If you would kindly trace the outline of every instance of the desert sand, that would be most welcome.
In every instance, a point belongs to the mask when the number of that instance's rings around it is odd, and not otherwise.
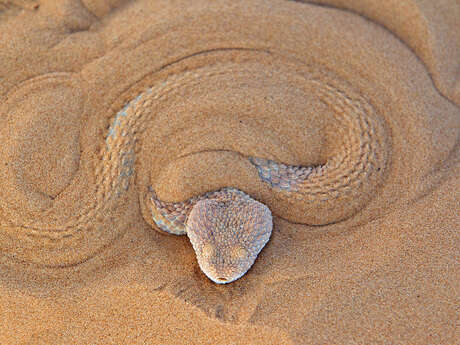
[[[0,1],[0,344],[458,344],[459,297],[460,162],[460,6],[456,0],[414,0],[218,1],[122,0]],[[248,273],[232,284],[216,285],[201,272],[188,238],[156,232],[145,205],[149,186],[165,201],[179,201],[227,186],[237,187],[269,206],[274,216],[272,237]],[[360,159],[340,181],[325,170],[322,187],[341,182],[343,189],[316,190],[325,199],[285,198],[266,186],[246,157],[257,156],[293,165],[314,166],[329,164],[343,153],[345,164],[354,152],[343,151],[345,145],[361,146],[372,175]],[[120,109],[150,87],[156,96],[142,105],[144,109],[119,146],[109,146],[110,129]],[[352,130],[345,118],[361,125]]]

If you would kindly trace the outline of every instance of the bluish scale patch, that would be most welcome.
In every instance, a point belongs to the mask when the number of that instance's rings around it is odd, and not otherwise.
[[[161,228],[163,230],[170,233],[168,225],[161,218],[157,217],[152,213],[152,218],[157,226]]]
[[[274,181],[274,177],[279,181],[281,181],[279,170],[279,166],[277,162],[271,160],[249,157],[249,161],[257,168],[260,179],[263,181],[270,184],[273,187],[286,190],[292,190],[291,185],[286,179],[282,180],[286,183],[281,184],[280,182],[276,183]]]
[[[136,98],[129,102],[116,114],[114,119],[108,131],[106,139],[106,145],[109,152],[111,148],[110,140],[115,140],[120,133],[122,136],[126,136],[129,132],[129,130],[127,127],[124,131],[122,127],[122,118],[126,118],[128,115],[127,111],[130,107],[134,107],[142,98],[144,94],[142,93],[136,97]],[[121,187],[117,192],[118,197],[121,194],[122,190],[128,190],[130,185],[130,178],[134,173],[134,163],[135,157],[134,148],[132,147],[127,151],[123,152],[122,150],[120,157],[121,161],[121,171],[118,177]],[[153,91],[149,88],[145,93],[150,93]]]
[[[157,226],[162,230],[169,233],[177,235],[180,232],[185,232],[185,224],[179,221],[175,220],[168,220],[168,222],[167,222],[163,219],[155,215],[154,212],[151,212],[152,218]],[[176,229],[175,232],[170,229],[172,228]],[[161,216],[166,219],[168,218],[163,215]]]
[[[186,230],[185,229],[185,224],[177,219],[177,217],[172,217],[160,211],[158,205],[156,205],[157,198],[155,192],[151,186],[149,186],[149,190],[151,194],[151,199],[152,205],[150,209],[152,218],[156,225],[162,230],[169,233],[176,235],[184,234]]]
[[[134,173],[134,152],[132,148],[131,150],[125,153],[123,153],[122,164],[121,172],[120,173],[119,178],[122,182],[122,185],[125,191],[128,189],[130,185],[130,178]]]
[[[127,109],[136,105],[141,98],[142,98],[143,94],[140,94],[134,99],[125,105],[115,116],[115,118],[111,126],[110,126],[108,134],[106,140],[107,145],[109,146],[108,139],[111,137],[116,138],[116,132],[121,123],[120,119],[123,117],[127,117]],[[151,93],[151,89],[147,89],[147,93]]]

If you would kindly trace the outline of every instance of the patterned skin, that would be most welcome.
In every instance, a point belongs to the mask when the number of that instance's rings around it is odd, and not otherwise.
[[[269,208],[238,189],[232,188],[225,188],[220,190],[207,193],[182,202],[170,203],[159,200],[154,191],[150,188],[151,196],[150,210],[155,224],[162,230],[177,235],[187,234],[191,242],[201,269],[209,279],[218,284],[224,284],[231,283],[245,274],[253,264],[259,253],[268,241],[272,230],[272,216]],[[305,180],[314,169],[310,167],[290,166],[265,159],[252,157],[248,160],[256,167],[262,180],[268,183],[273,187],[291,191],[295,189],[297,184]]]
[[[257,169],[260,179],[269,185],[279,198],[295,207],[300,206],[296,211],[302,215],[309,215],[309,219],[300,221],[306,224],[329,224],[351,215],[370,198],[381,181],[386,164],[385,131],[381,122],[375,115],[372,107],[357,96],[353,98],[330,83],[324,83],[314,79],[305,79],[305,83],[312,84],[319,100],[330,108],[334,115],[337,136],[331,140],[337,141],[338,149],[333,152],[324,165],[312,166],[293,166],[258,157],[247,157],[249,162]],[[242,191],[232,188],[226,188],[201,195],[182,202],[172,203],[159,200],[151,187],[147,208],[154,222],[160,230],[177,235],[187,235],[192,244],[202,271],[213,281],[219,284],[229,283],[243,276],[253,264],[257,256],[269,239],[272,228],[272,216],[268,207],[253,199]],[[154,102],[160,102],[171,90],[195,84],[204,78],[215,78],[229,74],[233,77],[238,74],[238,65],[228,64],[195,70],[172,76],[140,94],[123,107],[113,118],[106,140],[106,146],[103,151],[103,168],[97,176],[102,188],[98,192],[102,199],[114,194],[123,194],[129,187],[134,176],[135,146],[138,133],[142,132],[145,124],[151,120],[154,113],[147,111]],[[244,68],[241,73],[246,75]]]
[[[271,70],[260,69],[253,64],[226,62],[173,74],[137,95],[108,120],[108,128],[101,131],[105,142],[99,149],[95,165],[88,165],[90,182],[87,186],[90,198],[72,204],[58,198],[50,211],[38,217],[20,212],[3,201],[1,207],[17,219],[4,225],[0,234],[0,246],[9,253],[50,266],[71,265],[85,260],[111,241],[125,228],[118,223],[113,231],[101,231],[116,221],[108,211],[118,207],[125,207],[129,191],[135,182],[137,154],[143,152],[142,139],[150,137],[149,125],[156,120],[155,106],[163,103],[171,95],[209,80],[224,78],[250,78],[258,71],[263,71],[263,78],[273,78]],[[308,86],[310,91],[327,109],[331,128],[325,132],[328,142],[333,144],[325,150],[325,163],[317,166],[292,166],[262,158],[246,156],[274,197],[275,203],[269,206],[283,205],[290,210],[287,220],[301,224],[316,225],[332,224],[352,216],[366,205],[376,194],[377,189],[384,180],[387,162],[391,152],[391,143],[384,124],[371,104],[329,72],[323,71],[320,79],[309,73],[291,75],[293,82]],[[228,283],[240,277],[251,267],[257,255],[269,239],[272,226],[272,218],[268,208],[241,191],[230,188],[210,192],[179,203],[168,203],[157,199],[153,190],[148,194],[148,185],[141,184],[141,204],[143,215],[148,223],[155,222],[155,228],[178,235],[187,234],[191,241],[201,268],[208,277],[218,283]],[[67,80],[67,76],[53,77],[36,77],[24,87],[49,80]],[[61,206],[68,210],[69,205],[74,212],[59,212]],[[11,247],[11,238],[20,243]],[[283,71],[283,79],[292,72]],[[19,246],[24,254],[17,252]],[[279,215],[283,216],[282,208]]]
[[[154,191],[150,188],[151,196],[150,212],[155,223],[162,231],[177,235],[187,234],[195,251],[199,266],[209,279],[219,284],[224,284],[232,282],[244,275],[254,263],[257,256],[268,241],[272,230],[272,216],[269,208],[236,188],[225,188],[220,190],[207,193],[182,202],[170,203],[159,200]],[[248,160],[257,168],[260,178],[274,187],[286,190],[295,190],[297,184],[305,180],[313,170],[311,167],[289,166],[265,159],[252,157]]]
[[[151,206],[152,216],[157,225],[163,230],[175,234],[187,234],[195,251],[199,266],[209,279],[218,284],[224,284],[232,282],[244,275],[253,264],[258,254],[269,240],[272,229],[272,218],[271,213],[267,206],[253,199],[242,191],[231,188],[226,188],[213,192],[207,193],[199,197],[195,197],[184,202],[176,203],[168,203],[158,200],[152,191]]]

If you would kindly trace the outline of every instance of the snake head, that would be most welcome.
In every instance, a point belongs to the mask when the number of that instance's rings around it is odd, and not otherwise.
[[[225,284],[235,281],[245,274],[253,264],[257,256],[269,239],[272,231],[272,216],[268,207],[238,190],[232,189],[224,189],[212,198],[198,201],[193,207],[187,219],[186,230],[188,236],[196,253],[198,264],[207,277],[218,284]]]

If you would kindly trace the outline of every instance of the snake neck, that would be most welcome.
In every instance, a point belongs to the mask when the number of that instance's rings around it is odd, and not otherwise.
[[[153,188],[149,187],[150,198],[149,199],[149,207],[151,216],[157,227],[161,230],[174,235],[182,235],[186,234],[187,230],[186,224],[188,216],[195,205],[198,202],[205,199],[212,199],[221,202],[229,201],[236,197],[242,199],[249,198],[249,196],[240,190],[232,187],[223,188],[215,191],[211,191],[188,199],[180,202],[168,202],[160,200],[157,196]]]

